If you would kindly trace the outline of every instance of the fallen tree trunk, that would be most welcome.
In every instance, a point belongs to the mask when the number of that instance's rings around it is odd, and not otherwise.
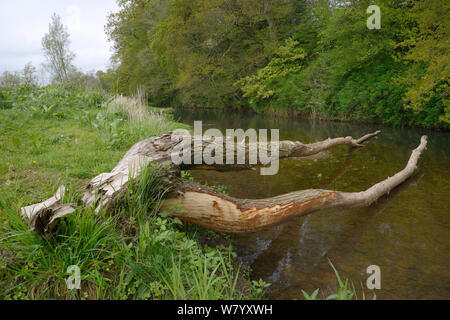
[[[302,190],[266,199],[237,199],[220,193],[212,188],[182,179],[179,175],[179,169],[196,169],[198,164],[176,166],[172,163],[171,156],[173,150],[180,142],[169,133],[164,135],[150,138],[139,142],[132,146],[115,168],[109,173],[103,173],[91,180],[81,201],[84,205],[95,206],[97,211],[101,209],[109,210],[120,201],[127,188],[130,179],[136,179],[144,167],[154,163],[170,166],[164,172],[170,182],[171,191],[162,202],[162,209],[171,210],[178,208],[174,215],[185,221],[219,232],[234,233],[252,232],[281,222],[291,217],[324,209],[337,208],[342,209],[369,205],[411,176],[416,168],[417,162],[427,143],[427,138],[423,135],[419,147],[414,150],[406,167],[394,176],[374,185],[366,191],[354,193],[317,189]],[[22,214],[29,219],[31,227],[38,231],[48,234],[52,231],[60,218],[73,212],[73,204],[61,204],[61,189],[57,195],[41,203],[22,208]],[[350,137],[341,137],[308,144],[290,141],[279,141],[280,158],[309,156],[339,145],[347,145],[353,147],[360,147],[364,141],[378,135],[380,130],[357,139]],[[206,148],[215,141],[203,141],[201,148]],[[247,162],[244,166],[250,166]]]

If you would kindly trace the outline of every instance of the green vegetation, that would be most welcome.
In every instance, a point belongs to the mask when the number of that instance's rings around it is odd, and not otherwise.
[[[49,25],[49,31],[42,39],[42,44],[43,52],[46,58],[46,62],[45,67],[50,73],[53,81],[59,83],[64,83],[69,81],[70,75],[74,73],[75,67],[72,63],[75,57],[74,53],[70,51],[69,46],[70,42],[69,37],[69,33],[66,27],[62,24],[61,17],[54,13],[51,18],[51,21]]]
[[[449,80],[450,72],[448,60],[449,42],[449,2],[442,0],[378,1],[362,0],[342,2],[322,0],[313,1],[283,0],[173,0],[169,1],[153,0],[120,0],[120,12],[110,15],[106,30],[114,44],[116,68],[111,69],[102,76],[113,91],[131,94],[141,87],[154,105],[201,107],[215,107],[237,109],[249,106],[258,112],[284,113],[293,111],[312,117],[346,120],[375,121],[399,126],[409,125],[450,128]],[[366,25],[369,15],[365,12],[370,4],[377,4],[381,10],[381,28],[369,30]]]
[[[351,288],[348,279],[343,282],[338,272],[332,262],[328,259],[330,265],[334,272],[338,285],[336,293],[327,296],[323,296],[323,300],[350,300],[354,299],[357,300],[358,298],[357,292],[353,282]],[[303,290],[301,290],[305,300],[318,300],[318,295],[320,290],[318,287],[313,293],[309,295],[308,293]],[[363,286],[361,283],[362,301],[366,299]],[[373,300],[376,300],[376,294],[373,295]]]
[[[381,29],[369,30],[366,25],[368,5],[375,4],[369,0],[340,1],[316,0],[118,0],[120,11],[109,16],[106,31],[114,46],[113,66],[105,72],[83,73],[73,65],[74,54],[69,49],[69,34],[58,16],[54,15],[42,43],[52,84],[40,87],[36,69],[30,62],[21,72],[3,72],[0,81],[0,299],[231,299],[262,298],[269,284],[261,280],[250,282],[248,272],[236,263],[230,239],[194,226],[186,226],[168,212],[160,211],[160,201],[168,190],[157,166],[146,168],[138,179],[130,183],[123,202],[111,212],[96,212],[80,205],[75,213],[63,219],[58,233],[50,240],[31,231],[20,215],[20,207],[49,198],[61,184],[66,186],[65,202],[78,202],[85,184],[98,173],[110,171],[135,142],[185,126],[174,121],[168,111],[178,107],[221,108],[235,111],[247,108],[266,114],[300,114],[316,118],[381,122],[398,126],[406,125],[448,129],[450,124],[449,85],[449,2],[442,0],[380,0],[375,3],[382,9]],[[358,299],[355,288],[342,280],[331,262],[338,284],[337,292],[323,299]],[[75,264],[81,268],[82,288],[70,291],[65,282],[68,277],[67,268]],[[318,289],[310,295],[303,291],[305,299],[318,299]],[[220,192],[227,193],[227,186],[212,185]],[[184,179],[193,179],[188,172],[181,172]]]
[[[103,212],[96,213],[90,208],[78,207],[75,213],[63,219],[56,237],[48,240],[31,231],[20,217],[20,207],[50,197],[61,183],[67,187],[63,202],[78,202],[83,186],[98,173],[110,171],[132,144],[146,137],[163,133],[183,125],[173,122],[169,115],[150,111],[142,98],[111,97],[101,91],[66,89],[62,86],[54,85],[41,88],[26,86],[1,91],[0,128],[0,257],[0,299],[213,299],[262,298],[265,282],[249,282],[248,270],[242,269],[235,261],[230,242],[217,234],[192,226],[186,226],[168,213],[159,211],[159,202],[167,190],[157,167],[148,167],[136,182],[130,183],[124,202],[110,214]],[[68,290],[65,282],[69,276],[67,269],[72,264],[81,268],[81,290]],[[216,245],[207,246],[208,239]]]

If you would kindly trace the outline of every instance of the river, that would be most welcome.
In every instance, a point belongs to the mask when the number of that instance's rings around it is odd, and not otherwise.
[[[345,211],[326,210],[293,219],[263,231],[244,235],[233,236],[234,248],[242,265],[251,266],[251,277],[272,283],[266,297],[272,299],[303,299],[301,288],[310,294],[318,287],[324,295],[334,293],[337,284],[333,271],[328,262],[328,257],[338,270],[342,278],[347,278],[353,282],[361,299],[363,289],[367,298],[372,298],[373,292],[366,288],[367,266],[378,265],[381,271],[381,290],[374,290],[378,299],[446,299],[450,296],[449,239],[450,159],[450,133],[413,128],[393,128],[383,125],[288,119],[268,119],[258,116],[249,116],[203,110],[199,112],[175,111],[174,118],[180,121],[192,125],[194,120],[203,120],[203,129],[218,128],[225,134],[225,128],[280,129],[280,139],[297,140],[307,143],[334,137],[351,135],[355,138],[379,129],[383,132],[377,139],[373,139],[363,148],[356,149],[340,146],[312,157],[281,160],[278,174],[271,176],[261,176],[257,170],[222,172],[195,170],[190,173],[197,181],[230,186],[227,192],[232,196],[244,198],[263,198],[298,190],[312,188],[331,189],[343,191],[361,191],[401,170],[406,164],[412,149],[417,147],[423,134],[429,135],[428,146],[419,163],[419,168],[414,176],[369,207]]]

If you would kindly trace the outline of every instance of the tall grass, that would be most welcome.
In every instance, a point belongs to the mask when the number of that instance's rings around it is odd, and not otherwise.
[[[108,111],[113,113],[120,112],[127,116],[130,121],[144,121],[151,118],[152,114],[149,110],[146,100],[147,100],[145,96],[142,92],[138,90],[136,94],[132,97],[125,96],[121,95],[116,95],[113,100],[109,103],[108,107]]]
[[[129,147],[134,143],[149,137],[166,133],[180,127],[187,127],[184,125],[174,122],[170,114],[152,111],[148,106],[144,97],[140,95],[129,97],[118,95],[113,98],[103,107],[99,110],[86,112],[82,120],[99,130],[101,143],[113,149],[120,148],[125,146]]]
[[[219,298],[227,299],[262,297],[236,264],[230,243],[216,249],[201,245],[197,232],[200,228],[187,227],[179,220],[159,211],[160,200],[167,191],[160,169],[156,166],[145,169],[136,181],[131,181],[123,200],[112,212],[95,214],[91,208],[79,206],[75,213],[64,218],[61,222],[59,231],[53,239],[47,240],[30,231],[20,218],[20,207],[49,198],[62,183],[70,188],[64,197],[64,202],[77,202],[87,181],[100,172],[110,171],[132,144],[144,138],[159,135],[181,126],[166,115],[148,111],[142,97],[127,98],[118,96],[112,99],[105,93],[83,91],[71,92],[59,87],[52,86],[38,89],[26,88],[7,93],[6,107],[0,110],[0,299],[171,299],[185,297],[190,299]],[[69,276],[67,266],[79,265],[81,273],[81,289],[69,290],[65,282]]]
[[[158,215],[159,205],[162,195],[169,190],[164,185],[160,167],[151,166],[144,169],[140,177],[129,185],[123,204],[116,208],[113,214],[100,213],[96,215],[94,209],[81,207],[75,213],[62,220],[60,231],[54,239],[49,241],[30,231],[19,216],[18,210],[3,202],[1,209],[6,215],[6,222],[3,227],[0,245],[2,250],[1,261],[3,271],[0,280],[0,298],[5,299],[196,299],[240,299],[252,297],[253,289],[249,282],[247,292],[236,290],[241,268],[235,264],[231,246],[216,248],[202,247],[193,233],[187,231],[179,219],[165,218]],[[73,264],[81,268],[81,290],[68,290],[65,280],[69,277],[65,270]]]
[[[175,218],[166,219],[158,215],[154,207],[158,207],[163,194],[168,191],[163,182],[163,177],[160,172],[161,168],[155,166],[145,168],[138,179],[130,185],[125,196],[126,200],[116,214],[126,220],[123,224],[127,230],[127,234],[135,234],[133,241],[134,254],[128,258],[128,274],[125,284],[134,283],[136,292],[140,298],[144,297],[176,299],[222,299],[245,298],[244,294],[236,289],[236,282],[239,276],[239,268],[233,265],[231,246],[218,249],[204,248],[196,240],[195,234],[185,230],[181,221]],[[151,286],[158,288],[156,296],[151,290]],[[133,212],[129,214],[132,207]]]
[[[7,223],[3,227],[0,246],[3,251],[1,261],[5,270],[1,279],[2,289],[0,293],[0,298],[27,298],[34,299],[57,298],[71,298],[73,293],[69,292],[65,281],[68,276],[66,272],[69,266],[76,265],[82,270],[83,290],[91,297],[97,297],[107,294],[98,286],[101,274],[111,266],[116,256],[120,255],[122,237],[114,227],[114,219],[96,216],[94,210],[82,208],[72,215],[63,220],[59,233],[53,240],[49,241],[30,231],[28,226],[22,222],[16,210],[6,207],[1,208],[7,215]]]
[[[357,291],[352,281],[351,286],[347,278],[344,282],[333,264],[329,258],[328,262],[333,270],[337,281],[338,285],[336,289],[336,293],[327,296],[323,296],[323,299],[328,300],[347,300],[358,299]],[[309,295],[308,293],[301,289],[303,295],[306,300],[318,300],[318,297],[320,289],[318,287],[313,293]],[[363,287],[361,283],[362,300],[365,300],[365,293]],[[376,294],[373,295],[373,300],[377,299],[376,298]]]
[[[138,91],[135,96],[131,97],[116,95],[110,102],[107,107],[107,112],[111,114],[121,114],[136,128],[141,130],[150,127],[155,131],[166,132],[173,130],[173,125],[165,121],[169,115],[160,113],[150,109],[148,106],[146,98],[141,91]]]

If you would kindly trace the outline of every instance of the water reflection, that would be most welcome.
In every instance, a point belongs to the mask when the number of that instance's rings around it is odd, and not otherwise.
[[[197,180],[214,184],[230,185],[229,193],[233,196],[248,198],[264,198],[301,189],[314,188],[334,189],[345,191],[360,191],[402,169],[424,133],[429,136],[428,147],[422,158],[416,175],[368,208],[342,211],[322,211],[303,217],[295,218],[281,225],[256,233],[234,237],[236,250],[241,263],[251,266],[253,277],[272,282],[268,298],[281,299],[294,299],[302,297],[300,288],[310,292],[319,287],[327,293],[332,291],[335,285],[334,275],[326,260],[329,256],[343,277],[352,279],[357,288],[367,280],[366,267],[372,264],[380,265],[382,276],[382,290],[377,290],[377,297],[402,299],[449,298],[450,273],[448,259],[450,241],[449,237],[450,159],[450,133],[407,128],[395,129],[378,125],[318,121],[314,122],[285,119],[266,119],[258,117],[209,112],[193,113],[180,112],[174,116],[189,125],[195,120],[203,120],[204,128],[219,127],[224,133],[226,128],[280,128],[280,138],[312,142],[330,137],[351,135],[356,137],[378,129],[382,129],[382,135],[361,149],[352,149],[342,146],[313,157],[281,160],[279,173],[274,176],[261,176],[258,171],[250,170],[224,173],[198,170],[191,172]]]

